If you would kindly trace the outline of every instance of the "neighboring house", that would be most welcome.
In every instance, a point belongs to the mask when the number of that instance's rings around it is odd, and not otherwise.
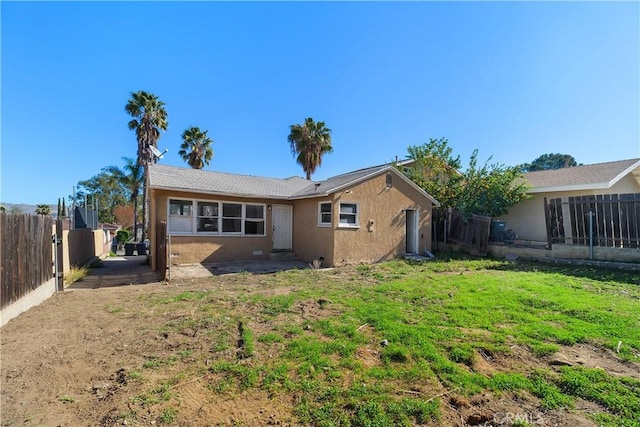
[[[109,233],[110,239],[110,240],[114,239],[117,234],[118,231],[122,229],[122,226],[118,224],[104,223],[98,223],[98,228],[104,230],[104,231]]]
[[[544,198],[550,199],[589,195],[640,193],[640,158],[632,159],[566,168],[525,173],[524,177],[531,187],[528,193],[532,198],[521,202],[510,209],[509,214],[501,218],[507,222],[506,227],[513,230],[517,234],[519,239],[537,241],[547,241],[544,206]]]
[[[321,261],[323,267],[363,262],[374,262],[402,256],[408,253],[423,253],[431,248],[431,213],[436,201],[391,165],[384,165],[359,170],[316,182],[297,177],[279,179],[190,169],[156,164],[149,167],[150,215],[150,243],[154,254],[160,222],[166,221],[170,242],[170,263],[205,263],[236,260],[268,259],[273,252],[290,251],[305,262]]]

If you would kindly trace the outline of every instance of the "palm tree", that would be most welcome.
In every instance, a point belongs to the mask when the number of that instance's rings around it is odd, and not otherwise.
[[[160,137],[160,130],[166,130],[168,126],[167,117],[167,113],[164,107],[164,102],[160,101],[156,95],[143,91],[131,92],[131,97],[125,107],[125,111],[134,118],[128,123],[129,130],[135,130],[138,144],[137,157],[137,163],[143,167],[144,174],[143,197],[143,223],[142,239],[146,239],[146,231],[148,226],[147,209],[147,189],[146,184],[148,172],[148,165],[153,162],[157,161],[151,150],[151,146],[157,148],[157,141]]]
[[[205,165],[209,165],[210,161],[213,156],[213,150],[211,146],[213,140],[207,135],[208,130],[202,131],[197,127],[191,127],[182,133],[183,142],[178,153],[185,161],[190,166],[195,169],[202,169]]]
[[[51,209],[49,205],[47,204],[38,204],[35,211],[37,215],[50,215],[51,211]]]
[[[122,170],[114,166],[107,168],[107,171],[112,174],[129,193],[129,199],[133,205],[133,222],[134,236],[137,236],[137,230],[138,206],[140,190],[143,185],[144,173],[142,165],[129,157],[121,157],[125,161],[125,165]]]
[[[325,126],[324,122],[316,122],[311,118],[306,118],[303,125],[295,124],[290,126],[290,133],[288,137],[291,147],[292,154],[296,157],[297,163],[301,165],[306,175],[306,179],[310,180],[312,175],[321,164],[323,155],[333,151],[331,144],[331,130]]]

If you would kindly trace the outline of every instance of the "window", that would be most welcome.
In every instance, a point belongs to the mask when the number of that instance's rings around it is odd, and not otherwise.
[[[354,203],[340,203],[340,217],[339,222],[341,227],[359,227],[358,216],[358,205]]]
[[[230,203],[215,201],[181,200],[169,199],[168,224],[169,232],[178,234],[231,235],[265,236],[266,224],[266,205],[258,204]]]
[[[192,201],[176,200],[170,200],[169,209],[169,231],[174,232],[192,232],[192,228],[193,216],[192,211],[193,203]]]
[[[318,221],[318,225],[323,226],[332,226],[332,206],[331,202],[319,202]]]
[[[245,207],[244,234],[247,235],[265,235],[265,228],[264,205],[251,205],[247,204]]]
[[[231,233],[238,234],[242,232],[242,204],[230,203],[222,203],[222,233]]]
[[[219,230],[219,204],[216,202],[198,202],[197,205],[198,212],[197,225],[197,232],[213,232],[217,233]]]

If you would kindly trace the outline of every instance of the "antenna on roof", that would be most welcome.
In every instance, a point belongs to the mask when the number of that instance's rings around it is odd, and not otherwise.
[[[153,154],[157,159],[161,159],[165,153],[166,154],[168,151],[168,149],[165,149],[164,152],[161,153],[157,148],[152,145],[148,145],[151,150]]]

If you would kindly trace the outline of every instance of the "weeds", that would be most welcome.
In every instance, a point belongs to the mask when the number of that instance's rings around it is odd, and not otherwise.
[[[76,282],[81,281],[88,275],[89,271],[89,267],[72,267],[69,272],[64,275],[64,280],[66,285],[70,285]]]
[[[164,410],[163,410],[160,416],[160,422],[164,424],[170,424],[175,422],[178,412],[176,409],[172,408],[168,408]]]

